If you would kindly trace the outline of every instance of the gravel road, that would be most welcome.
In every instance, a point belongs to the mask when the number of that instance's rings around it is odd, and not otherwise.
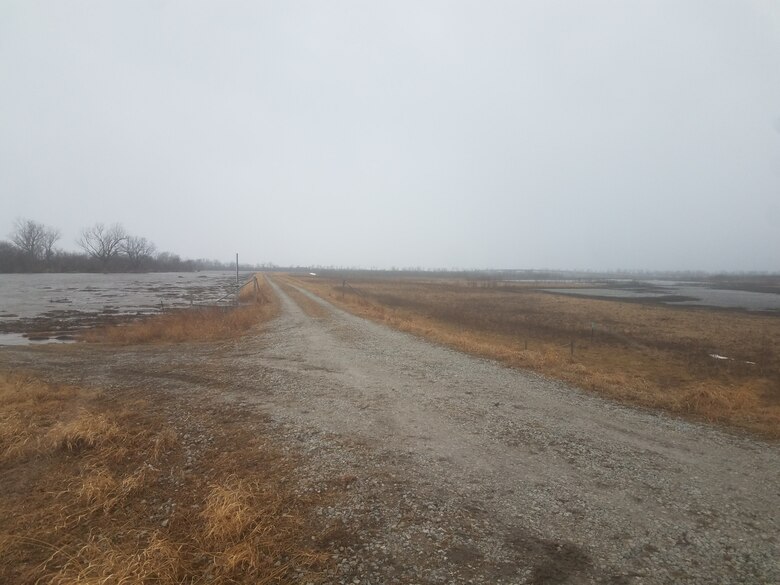
[[[243,418],[270,419],[280,442],[305,455],[302,489],[324,492],[339,485],[342,495],[318,511],[324,525],[334,527],[327,542],[339,565],[328,582],[349,584],[414,583],[602,583],[619,584],[692,583],[780,583],[780,446],[717,429],[611,403],[555,381],[443,348],[351,315],[309,295],[325,309],[322,317],[311,317],[274,284],[283,306],[282,314],[259,334],[220,344],[114,349],[6,348],[0,351],[0,365],[45,369],[49,376],[113,388],[139,386],[229,409],[241,409]]]
[[[309,294],[327,310],[327,317],[311,318],[277,287],[284,314],[274,322],[255,358],[240,357],[234,365],[247,376],[253,367],[277,392],[254,399],[275,417],[304,433],[311,453],[321,453],[325,465],[340,465],[357,479],[354,508],[375,519],[375,531],[360,527],[361,518],[349,517],[369,551],[386,551],[373,582],[415,579],[432,582],[577,583],[780,583],[780,451],[777,446],[648,412],[622,407],[537,375],[508,368],[443,348],[351,315]],[[335,440],[362,446],[342,451],[317,444]],[[376,474],[401,482],[383,487]],[[391,566],[387,561],[394,558],[418,566]]]

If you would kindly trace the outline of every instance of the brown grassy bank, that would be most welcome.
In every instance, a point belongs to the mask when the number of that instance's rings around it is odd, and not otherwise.
[[[134,344],[133,343],[198,341],[210,341],[230,338],[244,333],[256,325],[269,320],[278,314],[279,308],[278,300],[263,275],[256,275],[258,287],[251,284],[241,289],[240,305],[219,307],[213,306],[176,310],[160,315],[150,316],[128,323],[96,328],[84,332],[78,337],[84,341]]]
[[[780,438],[780,317],[688,307],[674,307],[580,298],[544,293],[527,286],[502,286],[480,287],[468,282],[375,279],[353,280],[344,288],[341,281],[301,276],[279,278],[303,287],[354,313],[472,354],[499,360],[507,365],[531,369],[632,404],[663,409],[677,414],[747,429],[767,437]],[[727,360],[713,359],[711,353],[732,358]]]
[[[145,396],[109,398],[96,391],[51,385],[26,376],[0,372],[0,582],[18,584],[225,583],[322,583],[330,562],[323,548],[328,533],[311,520],[314,508],[326,497],[301,494],[296,478],[296,456],[280,451],[256,429],[250,432],[234,413],[205,412],[176,405],[176,422],[186,420],[187,426],[175,425],[163,415],[164,399],[156,395],[153,405]]]

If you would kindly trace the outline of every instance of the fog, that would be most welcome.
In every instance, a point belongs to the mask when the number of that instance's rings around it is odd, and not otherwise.
[[[0,239],[7,238],[17,217],[30,218],[62,229],[61,247],[73,250],[80,228],[98,222],[120,222],[130,231],[182,256],[230,259],[236,251],[247,262],[374,267],[622,269],[780,270],[780,4],[774,1],[528,2],[203,2],[123,1],[105,2],[0,0]]]

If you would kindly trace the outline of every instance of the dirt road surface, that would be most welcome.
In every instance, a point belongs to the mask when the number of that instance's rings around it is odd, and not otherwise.
[[[346,494],[333,505],[317,511],[325,525],[340,526],[327,545],[339,563],[331,578],[334,583],[615,583],[780,583],[780,446],[649,412],[622,407],[548,379],[452,351],[356,317],[311,296],[324,310],[313,318],[276,286],[283,305],[282,315],[257,334],[227,343],[127,348],[2,348],[0,364],[43,372],[49,378],[119,390],[138,387],[179,396],[183,413],[189,401],[237,410],[248,420],[270,420],[280,441],[306,454],[305,474],[307,489],[318,490],[339,482]]]

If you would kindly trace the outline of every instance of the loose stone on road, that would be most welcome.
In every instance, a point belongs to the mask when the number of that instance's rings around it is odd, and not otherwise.
[[[352,510],[330,510],[331,515],[345,514],[345,523],[367,550],[354,556],[367,569],[375,561],[377,570],[355,571],[357,579],[372,573],[376,582],[434,582],[579,583],[780,582],[777,550],[780,501],[780,453],[777,446],[652,413],[620,406],[542,377],[452,351],[351,315],[301,290],[327,310],[325,317],[311,318],[277,287],[284,311],[258,343],[257,353],[244,354],[233,363],[245,378],[255,372],[277,390],[255,399],[279,421],[298,429],[312,456],[323,468],[343,467],[343,474],[354,475]],[[253,403],[251,392],[242,391],[240,401]]]

